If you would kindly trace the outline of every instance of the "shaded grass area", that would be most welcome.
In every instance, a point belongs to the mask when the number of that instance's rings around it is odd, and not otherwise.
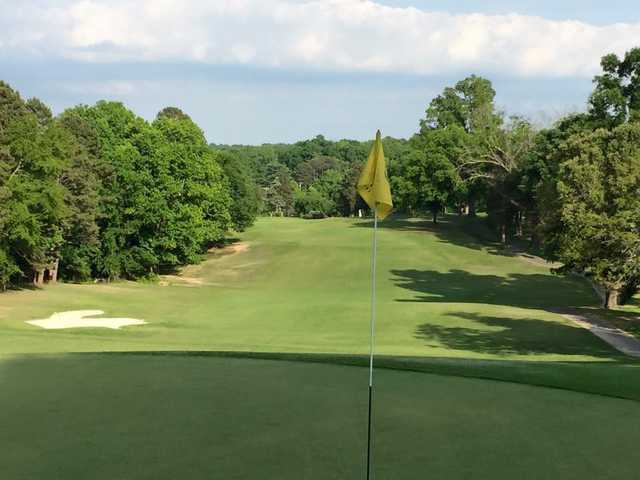
[[[419,372],[439,375],[465,377],[524,384],[640,401],[640,362],[630,361],[617,363],[605,362],[539,362],[467,359],[439,357],[407,357],[376,355],[374,364],[376,369],[384,369]],[[102,355],[126,356],[199,357],[286,361],[368,367],[370,358],[365,355],[296,353],[266,352],[212,351],[163,351],[153,352],[142,351],[138,352],[110,352]],[[78,353],[73,355],[83,356],[92,354]]]
[[[366,429],[367,368],[313,363],[170,355],[86,355],[3,358],[0,362],[0,410],[3,414],[3,427],[0,431],[0,461],[3,477],[12,480],[53,478],[76,479],[223,479],[276,478],[285,480],[362,478]],[[640,403],[631,401],[530,386],[380,368],[376,376],[374,423],[374,478],[414,479],[427,477],[453,479],[486,478],[496,479],[583,478],[613,479],[634,478],[637,464],[628,449],[640,439]]]
[[[616,327],[621,329],[640,338],[640,300],[638,297],[634,297],[628,304],[620,306],[614,310],[597,309],[595,313],[603,318]],[[585,309],[586,312],[593,313],[592,309]]]

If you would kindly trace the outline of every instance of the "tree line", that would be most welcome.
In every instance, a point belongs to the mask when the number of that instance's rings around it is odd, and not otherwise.
[[[352,216],[365,207],[354,187],[372,143],[350,140],[331,141],[321,136],[292,144],[236,145],[207,145],[202,130],[181,110],[168,106],[149,123],[118,103],[101,101],[92,106],[76,106],[56,116],[38,99],[23,100],[9,85],[0,82],[0,288],[23,281],[63,278],[73,281],[145,277],[199,260],[206,248],[221,242],[229,231],[246,229],[258,214],[307,217]],[[606,289],[606,306],[614,306],[636,292],[640,279],[640,49],[633,49],[623,56],[605,55],[585,112],[562,117],[550,128],[539,129],[523,117],[507,117],[495,104],[496,93],[490,81],[474,74],[446,88],[429,103],[414,135],[407,139],[383,138],[396,212],[408,215],[429,215],[434,223],[446,209],[471,217],[482,211],[499,241],[506,244],[517,238],[528,242],[548,259],[562,262],[563,269],[587,274]]]
[[[183,264],[197,262],[207,248],[223,241],[227,231],[244,229],[252,223],[258,211],[258,191],[241,159],[231,154],[222,155],[209,148],[202,131],[186,114],[172,107],[162,110],[151,124],[118,103],[101,101],[92,106],[76,106],[54,117],[50,109],[38,99],[25,100],[6,83],[0,81],[0,288],[31,281],[37,285],[62,278],[72,281],[148,277]]]
[[[548,259],[562,262],[564,270],[585,273],[605,288],[605,306],[612,307],[634,294],[640,281],[640,49],[633,49],[620,58],[612,53],[601,59],[602,73],[594,78],[594,89],[588,100],[588,111],[563,117],[550,128],[538,129],[527,118],[507,116],[495,107],[496,92],[488,79],[472,75],[447,88],[430,102],[415,134],[408,140],[383,138],[396,211],[410,215],[429,215],[435,223],[446,209],[472,216],[482,210],[498,240],[506,244],[518,238],[527,241]],[[248,163],[262,195],[261,212],[272,215],[298,215],[312,218],[333,215],[349,216],[365,206],[356,195],[354,185],[371,143],[346,140],[333,142],[319,136],[314,139],[295,143],[254,146],[215,146],[221,150],[235,153]]]

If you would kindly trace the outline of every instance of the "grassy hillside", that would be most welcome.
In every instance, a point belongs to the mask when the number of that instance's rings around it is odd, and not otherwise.
[[[162,285],[125,282],[108,285],[56,285],[40,291],[17,291],[0,296],[0,353],[143,350],[227,350],[283,352],[367,353],[368,347],[371,222],[363,220],[335,219],[312,221],[264,217],[240,239],[248,246],[237,253],[211,256],[205,263],[184,270],[185,281],[169,278]],[[548,267],[530,260],[503,255],[492,246],[477,241],[460,222],[465,220],[451,217],[448,222],[434,227],[430,223],[413,220],[384,221],[379,235],[378,320],[376,352],[389,355],[542,360],[609,360],[619,358],[613,350],[586,331],[575,327],[555,312],[558,308],[593,305],[597,300],[588,286],[578,279],[550,275]],[[51,313],[77,309],[101,309],[108,316],[143,318],[150,324],[117,330],[89,329],[46,331],[24,323],[28,319],[47,318]]]

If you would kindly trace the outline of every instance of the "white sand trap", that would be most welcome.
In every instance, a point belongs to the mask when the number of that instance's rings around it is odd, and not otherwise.
[[[46,329],[55,329],[78,328],[85,327],[118,329],[124,326],[147,324],[144,320],[129,318],[94,318],[105,313],[100,310],[78,310],[57,313],[53,313],[48,319],[39,319],[28,321],[26,323]]]

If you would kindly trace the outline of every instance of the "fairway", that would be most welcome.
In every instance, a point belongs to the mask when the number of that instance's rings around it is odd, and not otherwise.
[[[59,284],[37,292],[26,290],[3,295],[0,310],[0,353],[147,350],[212,350],[290,352],[364,353],[368,351],[371,221],[340,219],[310,221],[282,218],[262,218],[240,238],[245,248],[235,253],[211,255],[205,263],[185,269],[186,282],[170,277],[167,285],[126,282],[91,285]],[[582,279],[552,275],[546,265],[504,255],[470,234],[464,218],[449,217],[448,221],[434,227],[428,222],[413,220],[385,221],[379,235],[378,318],[377,353],[393,355],[542,360],[611,360],[619,357],[616,351],[556,313],[559,308],[596,306],[597,298]],[[46,331],[24,322],[71,310],[103,310],[106,317],[128,317],[145,320],[148,324],[114,330],[90,328]]]
[[[0,363],[0,378],[4,386],[0,406],[3,416],[0,444],[4,478],[29,480],[37,478],[91,479],[239,479],[256,478],[291,479],[362,479],[366,409],[366,368],[291,362],[204,357],[101,355],[4,358]],[[638,402],[517,384],[378,369],[374,428],[375,478],[396,479],[434,478],[439,479],[635,478],[636,464],[629,460],[629,448],[636,444],[640,427],[640,406]]]
[[[335,219],[312,221],[265,217],[241,236],[235,247],[209,253],[206,261],[154,283],[60,284],[39,290],[12,291],[2,296],[0,310],[0,408],[4,424],[0,432],[0,458],[4,479],[127,479],[274,478],[286,480],[362,478],[366,435],[369,290],[370,221]],[[374,474],[378,479],[445,479],[634,478],[637,468],[628,451],[637,442],[640,429],[640,363],[621,355],[592,334],[567,321],[560,313],[568,308],[596,309],[596,297],[583,279],[551,275],[547,266],[534,259],[508,255],[478,238],[478,224],[455,216],[438,225],[408,218],[385,222],[379,233],[378,322],[374,422]],[[24,322],[35,319],[81,318],[83,311],[104,311],[94,318],[147,322],[114,328],[45,329]]]

